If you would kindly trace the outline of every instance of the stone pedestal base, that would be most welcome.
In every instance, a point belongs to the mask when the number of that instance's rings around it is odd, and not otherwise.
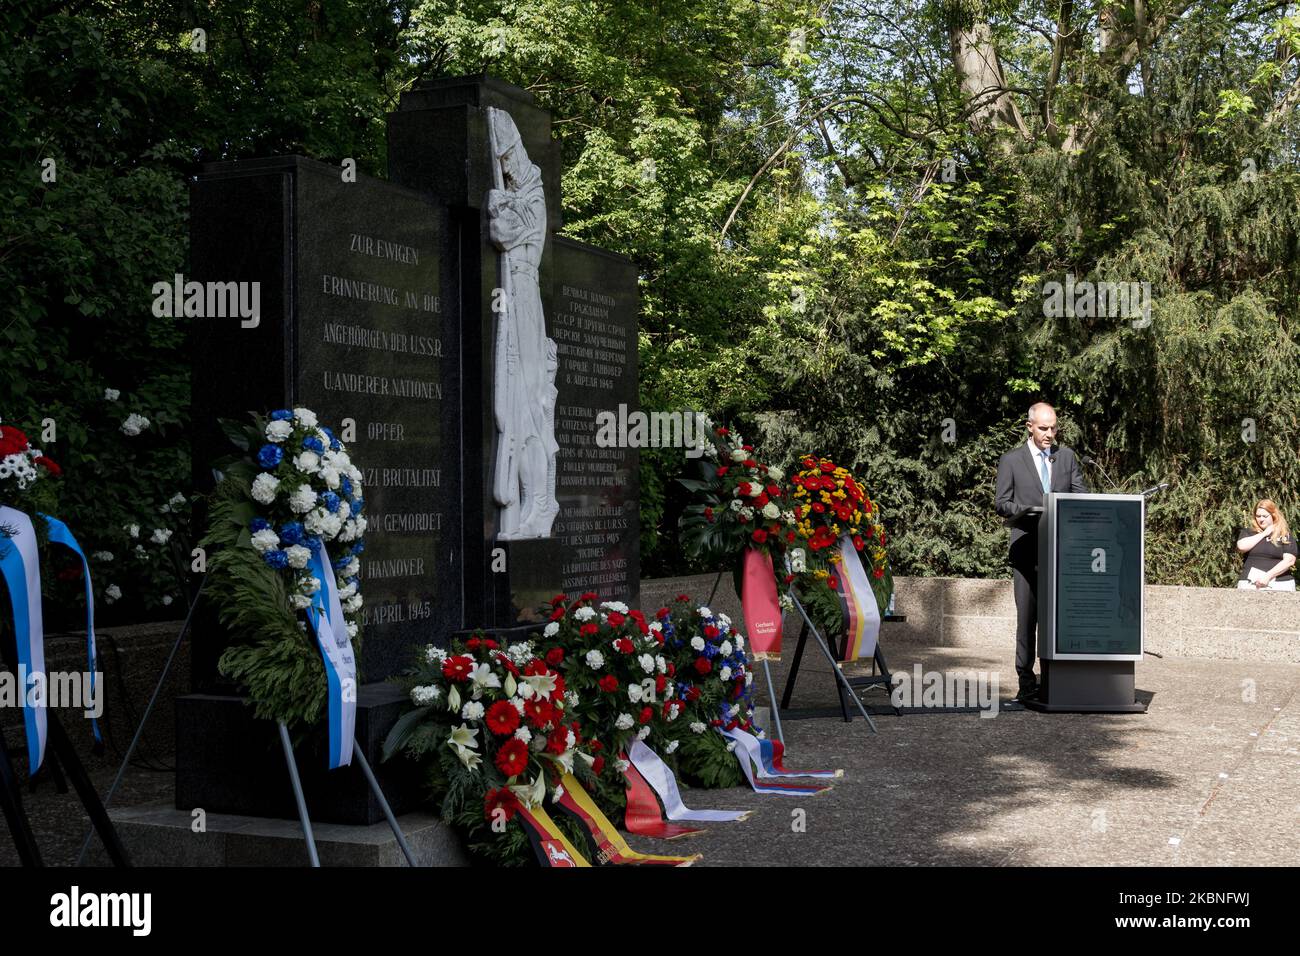
[[[276,724],[254,718],[252,709],[239,697],[210,694],[192,694],[176,699],[176,809],[187,811],[200,807],[210,815],[223,813],[297,820],[297,811]],[[384,821],[381,809],[358,765],[328,770],[323,729],[298,745],[296,757],[312,822],[369,826]],[[399,758],[388,764],[383,761],[383,741],[404,709],[406,698],[395,685],[383,683],[363,684],[358,693],[356,735],[395,815],[419,809],[422,795],[415,766]]]
[[[309,865],[306,847],[299,822],[214,813],[197,814],[162,804],[111,810],[112,819],[134,865],[166,867],[189,866],[278,866],[301,867]],[[352,826],[312,822],[321,866],[388,867],[408,866],[388,824]],[[411,813],[397,818],[419,866],[468,866],[470,861],[454,832],[431,814]],[[89,865],[108,865],[99,842],[94,842],[88,857]]]

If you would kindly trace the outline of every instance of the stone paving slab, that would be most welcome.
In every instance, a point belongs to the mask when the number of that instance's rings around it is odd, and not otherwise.
[[[1153,695],[1147,715],[1046,714],[1024,711],[983,718],[973,714],[876,716],[879,735],[872,735],[861,720],[824,719],[792,721],[785,726],[791,767],[844,769],[846,778],[818,798],[761,797],[745,790],[684,792],[689,806],[759,808],[749,820],[733,825],[708,824],[708,832],[688,839],[691,851],[704,853],[703,866],[878,864],[951,865],[1300,865],[1300,665],[1148,658],[1137,666],[1137,687]],[[929,648],[890,660],[896,671],[918,660],[928,669],[999,669],[1002,688],[1016,686],[1008,662],[969,649]],[[804,660],[794,704],[834,705],[833,677],[825,661]],[[632,839],[637,849],[662,851],[679,843]],[[806,833],[792,832],[794,809],[806,810]],[[773,671],[780,691],[787,662]],[[865,699],[885,701],[883,692],[870,691]]]
[[[756,809],[748,821],[705,825],[707,832],[677,841],[629,840],[645,852],[703,852],[702,865],[1121,865],[1300,865],[1300,664],[1149,657],[1137,665],[1137,687],[1152,696],[1147,715],[1044,714],[1019,710],[984,719],[976,714],[928,714],[875,717],[880,734],[872,735],[860,718],[847,725],[837,718],[791,721],[786,727],[790,766],[846,771],[831,792],[815,798],[760,796],[745,789],[683,792],[690,807]],[[49,865],[70,865],[87,826],[74,794],[58,795],[48,783],[36,794],[23,793]],[[1009,656],[980,648],[922,647],[900,642],[889,653],[894,670],[910,670],[915,661],[928,670],[997,670],[1004,698],[1015,685]],[[795,706],[834,707],[837,700],[827,662],[806,657],[795,696]],[[118,804],[125,808],[170,800],[171,775],[132,769]],[[115,768],[92,761],[92,775],[103,793]],[[15,853],[0,830],[0,864],[16,865]],[[806,832],[792,832],[794,809],[806,810]],[[779,693],[789,657],[772,668]],[[885,704],[886,694],[872,689],[865,699]]]

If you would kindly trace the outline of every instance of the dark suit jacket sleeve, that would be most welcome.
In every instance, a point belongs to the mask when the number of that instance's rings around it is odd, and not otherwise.
[[[1077,454],[1071,453],[1070,489],[1071,493],[1089,493],[1089,489],[1084,481],[1080,467]]]
[[[1003,517],[1012,517],[1017,511],[1013,503],[1014,485],[1011,459],[1009,455],[1003,455],[999,460],[996,480],[995,507],[997,514]]]

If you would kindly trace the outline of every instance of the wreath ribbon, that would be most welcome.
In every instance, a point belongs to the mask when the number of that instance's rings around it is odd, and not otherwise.
[[[334,571],[323,542],[316,537],[310,544],[311,556],[308,567],[312,575],[320,581],[320,587],[313,596],[307,615],[321,651],[328,684],[329,769],[351,764],[354,743],[357,696],[357,670],[355,656],[338,594]]]
[[[16,528],[8,546],[0,540],[0,567],[10,595],[22,693],[21,697],[31,773],[35,773],[42,764],[48,735],[48,678],[45,667],[43,618],[39,558],[35,528],[29,515],[10,507],[0,507],[0,526]],[[37,512],[46,524],[50,542],[68,548],[79,557],[84,571],[89,689],[88,706],[93,706],[98,692],[96,687],[97,653],[94,629],[94,594],[88,561],[74,534],[62,520]],[[103,744],[98,719],[91,716],[92,733],[98,746]]]

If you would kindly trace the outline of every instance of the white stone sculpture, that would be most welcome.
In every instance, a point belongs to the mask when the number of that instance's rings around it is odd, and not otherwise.
[[[540,168],[530,161],[512,117],[504,109],[488,108],[489,136],[495,186],[488,194],[489,237],[500,253],[500,291],[492,303],[497,312],[495,352],[494,410],[498,433],[493,495],[500,508],[498,539],[517,540],[549,537],[559,508],[555,493],[557,443],[554,431],[558,353],[555,342],[546,336],[538,272],[547,235],[546,207]]]

